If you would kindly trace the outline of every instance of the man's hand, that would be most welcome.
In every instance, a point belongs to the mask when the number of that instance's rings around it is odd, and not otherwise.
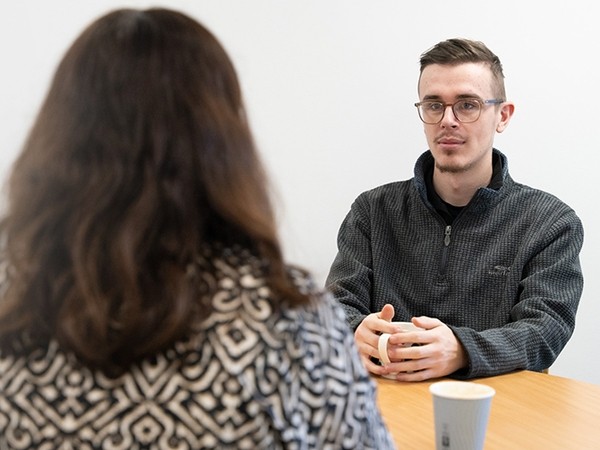
[[[390,322],[394,316],[394,309],[392,305],[386,304],[380,312],[370,314],[364,318],[355,331],[355,339],[362,361],[369,372],[379,375],[387,373],[386,369],[372,361],[371,357],[379,359],[378,345],[379,335],[384,332],[392,334],[401,331],[392,325]]]
[[[397,333],[390,337],[388,343],[388,353],[392,362],[372,373],[386,374],[399,372],[396,377],[399,381],[419,381],[446,376],[467,365],[467,358],[464,349],[450,328],[438,319],[423,316],[413,318],[411,323],[425,330],[411,332]],[[409,344],[418,344],[420,345],[405,346]]]

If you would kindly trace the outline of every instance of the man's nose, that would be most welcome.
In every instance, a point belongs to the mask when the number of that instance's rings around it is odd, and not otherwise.
[[[453,108],[453,105],[445,105],[445,107],[441,122],[440,122],[442,126],[457,126],[458,122],[458,120],[455,115]]]

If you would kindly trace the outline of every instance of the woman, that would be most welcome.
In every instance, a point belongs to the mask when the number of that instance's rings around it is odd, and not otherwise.
[[[374,386],[364,369],[338,306],[316,291],[306,273],[283,263],[263,172],[251,136],[234,67],[214,36],[194,20],[173,10],[143,10],[118,10],[98,19],[76,40],[59,65],[45,101],[9,179],[8,211],[1,223],[3,277],[0,306],[0,448],[239,448],[392,448],[392,444],[376,407]]]

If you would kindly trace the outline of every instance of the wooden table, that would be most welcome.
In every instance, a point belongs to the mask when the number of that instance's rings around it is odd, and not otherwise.
[[[600,449],[600,386],[562,377],[527,371],[522,371],[500,376],[477,379],[472,381],[491,386],[497,391],[492,403],[485,445],[486,450],[542,449],[581,450]],[[399,450],[420,450],[435,449],[433,409],[432,399],[428,389],[431,383],[438,380],[416,383],[405,383],[376,377],[378,388],[378,401],[381,412]]]

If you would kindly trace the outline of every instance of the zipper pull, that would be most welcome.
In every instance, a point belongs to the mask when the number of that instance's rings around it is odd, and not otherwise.
[[[450,243],[451,227],[452,229],[451,225],[447,225],[445,229],[444,245],[447,247]]]

